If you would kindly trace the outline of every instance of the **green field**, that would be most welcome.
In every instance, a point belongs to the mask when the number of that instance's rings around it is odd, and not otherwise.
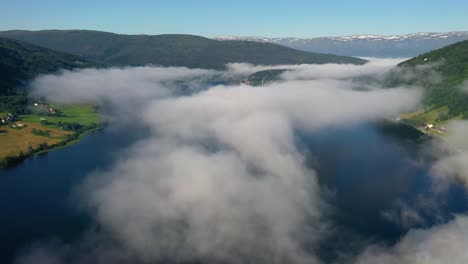
[[[445,107],[439,107],[434,109],[428,110],[427,111],[421,110],[409,113],[406,114],[402,116],[403,119],[410,123],[414,125],[422,125],[423,123],[427,123],[436,124],[442,122],[446,120],[445,116],[447,115],[449,110],[448,107],[444,106]]]
[[[60,110],[62,115],[58,116],[51,116],[43,114],[35,114],[25,115],[21,116],[21,120],[24,122],[40,123],[41,119],[39,118],[44,118],[51,123],[63,122],[74,123],[78,123],[85,126],[90,125],[94,123],[96,124],[100,122],[100,118],[96,111],[96,107],[93,105],[51,105],[51,106]]]
[[[0,166],[8,166],[11,161],[16,162],[33,154],[69,145],[77,141],[82,135],[91,130],[96,129],[101,121],[94,105],[49,105],[57,110],[59,114],[53,115],[47,115],[45,111],[35,111],[40,113],[21,115],[14,121],[7,125],[0,125]],[[18,123],[24,125],[21,128],[15,127]],[[0,113],[0,115],[5,115],[5,113]],[[39,108],[44,106],[36,106]]]
[[[415,111],[415,112],[408,113],[402,116],[402,119],[414,125],[419,126],[424,123],[428,123],[436,125],[444,125],[447,121],[451,120],[464,119],[462,114],[455,116],[449,116],[449,107],[445,106],[441,107],[434,108],[432,109]]]
[[[427,134],[432,135],[445,135],[447,131],[443,132],[442,133],[440,129],[445,127],[447,122],[451,120],[462,120],[464,117],[462,113],[456,116],[450,116],[449,111],[449,107],[445,106],[434,108],[431,109],[421,110],[405,114],[400,117],[404,122],[413,126]],[[435,128],[426,130],[422,129],[422,124],[432,124]]]

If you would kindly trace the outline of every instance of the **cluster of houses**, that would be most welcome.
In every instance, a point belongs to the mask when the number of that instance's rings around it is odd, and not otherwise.
[[[423,122],[422,127],[424,130],[429,130],[433,128],[435,126],[432,124],[428,123],[424,123]]]
[[[0,120],[2,124],[9,124],[7,123],[12,122],[16,120],[16,115],[11,113],[9,113],[5,116],[0,116]]]
[[[43,104],[35,102],[33,105],[35,106],[33,107],[44,107],[47,111],[48,113],[52,114],[56,114],[57,112],[57,110],[52,107],[50,107],[48,103]]]
[[[12,123],[12,128],[23,128],[25,125],[23,123],[17,122],[13,124]]]
[[[1,124],[6,124],[13,123],[13,124],[10,126],[13,128],[21,128],[25,126],[23,123],[17,122],[14,121],[16,121],[17,117],[15,114],[9,113],[5,116],[0,116],[0,120]]]
[[[423,129],[426,130],[433,130],[437,132],[442,134],[447,132],[447,129],[443,127],[435,127],[433,124],[429,123],[423,123],[422,126]]]

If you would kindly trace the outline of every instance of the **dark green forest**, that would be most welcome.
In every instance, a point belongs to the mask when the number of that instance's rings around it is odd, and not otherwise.
[[[57,52],[25,43],[4,38],[0,38],[0,112],[9,112],[20,113],[24,112],[27,101],[25,86],[27,85],[27,81],[41,74],[53,73],[61,69],[67,69],[93,67],[100,66],[98,64],[88,61],[79,56]]]
[[[226,63],[241,62],[270,65],[310,63],[308,64],[341,63],[363,64],[367,61],[351,57],[305,52],[273,44],[245,41],[220,41],[198,36],[177,34],[155,35],[126,35],[86,30],[45,30],[43,31],[8,31],[0,32],[0,37],[5,37],[60,51],[83,56],[89,59],[117,66],[140,66],[144,65],[181,66],[192,68],[224,69]]]
[[[273,69],[271,70],[266,70],[255,72],[255,73],[248,76],[242,81],[245,83],[247,83],[253,86],[258,86],[270,83],[275,81],[280,80],[280,75],[287,70],[283,69]]]
[[[0,36],[12,39],[0,38],[0,111],[22,113],[27,102],[27,92],[24,88],[29,80],[41,74],[51,73],[63,69],[94,67],[138,65],[184,66],[192,68],[224,69],[226,63],[235,62],[244,62],[270,65],[307,63],[311,64],[332,63],[343,63],[364,64],[365,60],[349,57],[304,52],[272,44],[243,41],[219,41],[192,35],[122,35],[97,31],[79,30],[47,30],[45,31],[8,31],[0,32]],[[400,64],[384,80],[387,86],[408,85],[417,85],[426,88],[424,103],[429,109],[447,105],[449,109],[448,118],[462,114],[468,118],[468,94],[462,91],[462,83],[468,79],[468,41],[463,41],[416,57]],[[253,74],[244,80],[254,85],[276,80],[283,70],[269,70]]]
[[[468,91],[462,87],[468,88],[468,84],[464,83],[468,78],[468,41],[463,41],[421,55],[406,61],[399,64],[397,74],[406,74],[407,78],[405,79],[400,76],[399,80],[404,83],[411,84],[421,84],[426,90],[424,102],[428,107],[436,108],[442,106],[449,106],[449,117],[456,116],[462,114],[464,118],[468,118]]]
[[[184,66],[192,68],[223,69],[228,62],[247,62],[255,64],[267,64],[271,65],[282,64],[315,63],[345,63],[364,64],[365,60],[349,57],[304,52],[272,44],[242,41],[223,42],[192,35],[121,35],[97,31],[77,30],[66,31],[56,30],[44,31],[10,31],[0,32],[0,112],[11,112],[21,114],[27,111],[27,93],[25,89],[27,82],[38,75],[56,72],[62,69],[115,66],[136,66],[145,65]]]

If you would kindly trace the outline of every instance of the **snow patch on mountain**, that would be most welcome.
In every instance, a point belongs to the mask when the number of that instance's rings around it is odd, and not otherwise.
[[[409,57],[418,55],[425,52],[468,39],[468,31],[458,31],[454,32],[447,32],[443,33],[437,32],[423,32],[401,35],[383,35],[367,34],[344,36],[328,37],[306,38],[284,37],[286,38],[272,38],[257,36],[230,36],[228,35],[215,37],[214,39],[224,41],[231,41],[235,40],[244,41],[251,41],[268,43],[272,43],[310,52],[329,53],[340,55],[353,56],[378,57]]]

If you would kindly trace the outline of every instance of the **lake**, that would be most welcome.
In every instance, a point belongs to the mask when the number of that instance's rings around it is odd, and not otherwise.
[[[104,169],[112,163],[119,153],[137,139],[140,135],[136,134],[123,136],[121,130],[107,129],[93,132],[77,143],[71,146],[47,153],[35,156],[13,168],[0,171],[0,263],[8,263],[21,247],[37,240],[55,237],[68,241],[78,237],[89,223],[89,218],[77,209],[71,196],[74,187],[80,184],[88,173],[100,169]]]
[[[337,252],[351,252],[363,246],[352,241],[376,241],[392,244],[411,227],[428,226],[449,220],[453,213],[468,211],[467,195],[464,188],[455,184],[451,186],[449,192],[435,195],[431,191],[431,182],[428,176],[428,165],[430,161],[421,154],[426,140],[411,128],[395,125],[363,124],[346,128],[334,127],[311,133],[298,132],[298,144],[310,154],[310,165],[318,171],[320,184],[330,192],[330,202],[335,209],[330,218],[340,235],[331,237],[321,245],[321,257],[326,260],[334,259]],[[79,209],[72,195],[74,188],[80,184],[89,173],[112,165],[119,153],[143,136],[144,132],[130,135],[123,130],[109,128],[92,133],[75,145],[32,158],[11,169],[0,171],[0,263],[9,263],[20,250],[36,241],[57,238],[63,241],[72,241],[79,238],[83,231],[92,224],[91,218]],[[419,212],[421,219],[407,219],[398,217],[404,207],[417,208],[421,199],[437,202],[439,210],[436,218],[432,211],[422,208]]]

